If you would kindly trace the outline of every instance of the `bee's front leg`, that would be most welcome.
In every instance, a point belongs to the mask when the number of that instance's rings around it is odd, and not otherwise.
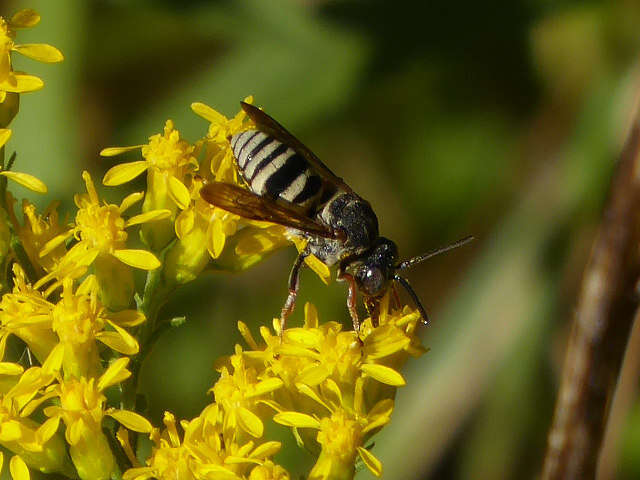
[[[299,286],[299,275],[301,267],[304,265],[304,259],[309,255],[305,250],[299,254],[291,270],[288,283],[289,294],[281,311],[280,322],[280,330],[279,334],[281,338],[283,334],[287,319],[293,312],[295,308],[296,299]]]

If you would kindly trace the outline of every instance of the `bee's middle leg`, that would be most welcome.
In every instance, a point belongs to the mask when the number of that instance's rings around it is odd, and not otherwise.
[[[290,273],[288,284],[289,293],[281,312],[280,321],[280,336],[282,337],[286,323],[287,318],[292,314],[295,308],[296,299],[299,286],[299,276],[300,270],[304,265],[304,261],[308,254],[305,250],[298,255]]]

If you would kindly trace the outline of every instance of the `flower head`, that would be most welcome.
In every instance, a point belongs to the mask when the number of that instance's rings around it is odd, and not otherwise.
[[[103,181],[104,185],[113,186],[120,185],[129,181],[147,171],[147,189],[143,206],[143,212],[152,211],[158,209],[166,209],[171,212],[170,219],[147,226],[143,231],[146,240],[151,247],[157,250],[163,247],[173,236],[172,218],[174,219],[178,208],[182,210],[189,206],[191,198],[187,185],[191,180],[193,175],[198,169],[198,164],[194,154],[194,147],[181,138],[172,121],[167,119],[163,134],[157,134],[150,137],[148,144],[129,147],[114,147],[103,149],[100,155],[111,156],[140,148],[144,160],[120,164],[113,167],[105,174]]]
[[[151,270],[158,268],[161,264],[154,254],[146,250],[125,248],[128,237],[127,228],[136,225],[168,218],[171,212],[167,210],[155,210],[134,216],[126,220],[122,216],[126,210],[141,199],[141,194],[135,193],[126,197],[119,206],[101,202],[89,173],[85,171],[83,177],[88,193],[75,195],[75,202],[78,208],[74,224],[70,230],[51,239],[40,252],[40,256],[45,256],[72,236],[79,242],[72,249],[74,255],[90,264],[95,262],[96,273],[103,301],[113,308],[126,308],[131,300],[133,289],[133,279],[130,267]],[[64,273],[53,270],[49,276],[62,280]],[[65,264],[63,256],[60,263]],[[71,255],[71,249],[65,256]]]
[[[0,360],[3,360],[5,347],[8,336],[14,335],[20,338],[24,342],[39,361],[43,363],[57,343],[57,338],[51,327],[52,323],[51,312],[53,306],[40,291],[36,289],[27,281],[25,272],[17,262],[13,267],[13,279],[14,285],[12,293],[5,293],[0,300]]]
[[[206,148],[206,161],[209,165],[208,169],[216,181],[231,183],[237,183],[237,175],[234,158],[229,140],[233,135],[255,127],[252,121],[247,118],[246,114],[242,109],[235,117],[229,119],[212,108],[202,103],[194,103],[190,106],[195,113],[211,123],[204,141]],[[243,100],[247,103],[253,103],[253,96],[249,96]],[[206,172],[204,168],[200,170]]]
[[[201,479],[216,478],[234,480],[243,480],[249,478],[255,480],[288,480],[289,476],[283,468],[276,465],[269,459],[280,450],[280,443],[274,441],[257,444],[253,441],[239,442],[232,430],[225,433],[223,425],[225,413],[224,409],[214,403],[205,408],[198,417],[190,421],[180,421],[180,430],[173,414],[166,412],[164,418],[165,429],[161,431],[154,429],[151,435],[154,447],[145,467],[134,467],[125,472],[123,476],[124,480],[140,480],[150,478],[165,479],[186,478]]]
[[[145,320],[144,315],[134,310],[125,310],[115,313],[108,312],[97,298],[97,286],[94,277],[90,276],[74,292],[72,280],[65,278],[60,300],[52,309],[51,313],[53,330],[59,337],[60,345],[64,350],[63,366],[66,379],[73,376],[80,378],[85,377],[98,376],[102,369],[98,349],[98,342],[110,347],[113,351],[126,355],[135,355],[139,349],[137,340],[122,327],[125,326],[137,326]]]
[[[8,204],[12,206],[8,211],[11,223],[32,265],[40,276],[54,268],[55,264],[67,251],[62,243],[42,257],[40,253],[45,244],[55,237],[62,234],[67,230],[66,226],[60,223],[57,208],[59,202],[52,202],[41,215],[37,213],[35,205],[25,199],[22,203],[23,223],[19,221],[15,214],[13,206],[15,202],[12,196],[8,194],[9,198]]]
[[[12,473],[16,468],[23,472],[27,472],[27,465],[40,471],[46,473],[58,472],[67,475],[73,475],[73,469],[66,454],[64,442],[50,423],[45,422],[41,424],[28,417],[38,403],[31,400],[39,393],[40,389],[50,382],[52,377],[43,368],[34,367],[25,372],[13,372],[23,374],[13,388],[4,394],[0,394],[0,445],[17,455],[11,459]],[[29,478],[27,477],[17,477],[13,478]]]
[[[43,410],[49,418],[49,422],[57,427],[61,420],[66,425],[65,438],[70,447],[70,455],[81,479],[109,479],[115,468],[115,460],[107,439],[102,429],[102,422],[105,415],[111,416],[128,429],[138,432],[150,432],[152,428],[150,423],[143,417],[131,411],[106,407],[106,398],[103,392],[106,388],[121,382],[130,376],[130,371],[126,369],[128,358],[120,358],[112,363],[109,367],[99,378],[73,377],[53,385],[48,391],[46,397],[59,397],[60,406],[49,406]]]

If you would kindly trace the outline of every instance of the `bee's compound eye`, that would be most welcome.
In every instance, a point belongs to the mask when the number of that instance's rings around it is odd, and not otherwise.
[[[385,283],[384,275],[380,268],[372,267],[365,270],[361,283],[364,293],[374,296],[378,294],[382,289]]]

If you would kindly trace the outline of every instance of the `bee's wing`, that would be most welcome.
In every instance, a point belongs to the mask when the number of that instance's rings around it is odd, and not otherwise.
[[[282,205],[272,200],[258,195],[236,185],[220,182],[211,182],[203,187],[200,192],[203,199],[214,206],[248,219],[274,223],[323,237],[335,238],[334,232],[327,226],[315,221],[292,205]]]
[[[300,141],[275,120],[263,111],[252,105],[241,101],[241,107],[254,122],[260,131],[272,137],[291,148],[303,156],[316,171],[324,179],[348,192],[352,192],[352,189],[345,183],[343,179],[334,174],[319,158]]]

